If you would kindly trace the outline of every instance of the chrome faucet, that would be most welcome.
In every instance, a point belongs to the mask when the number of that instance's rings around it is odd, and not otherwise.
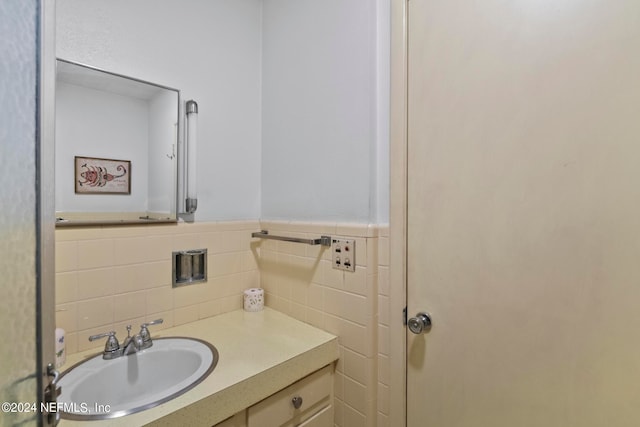
[[[122,348],[122,355],[125,356],[130,354],[135,353],[141,349],[143,344],[143,340],[140,334],[136,334],[132,338],[130,333],[131,331],[131,325],[127,325],[126,327],[128,335],[125,339]]]
[[[115,336],[117,332],[113,331],[90,336],[88,341],[93,341],[102,338],[107,337],[107,339],[103,353],[103,359],[108,360],[114,359],[123,356],[129,355],[148,348],[153,345],[149,331],[148,326],[163,323],[163,319],[158,319],[151,322],[143,323],[139,333],[131,337],[131,324],[126,327],[128,335],[121,346]]]

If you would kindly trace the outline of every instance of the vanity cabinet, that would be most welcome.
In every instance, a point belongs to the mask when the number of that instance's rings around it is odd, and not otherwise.
[[[216,427],[333,427],[333,365],[329,365],[296,382],[250,407],[246,410],[216,425]]]

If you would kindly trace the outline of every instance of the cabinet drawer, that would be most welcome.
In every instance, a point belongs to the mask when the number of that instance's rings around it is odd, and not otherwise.
[[[333,411],[333,405],[326,407],[319,412],[314,415],[309,419],[298,425],[298,427],[328,427],[333,426],[333,418],[334,420]]]
[[[246,409],[235,415],[217,424],[212,427],[247,427],[246,420]]]
[[[248,427],[276,427],[284,425],[298,425],[331,404],[332,382],[332,366],[328,366],[308,376],[260,402],[248,409]],[[298,409],[294,408],[293,398],[301,398],[302,402]]]

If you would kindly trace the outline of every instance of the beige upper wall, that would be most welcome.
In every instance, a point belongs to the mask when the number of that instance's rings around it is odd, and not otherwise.
[[[181,1],[144,1],[57,0],[58,28],[57,54],[61,57],[180,89],[184,100],[195,99],[199,104],[199,149],[198,162],[199,206],[195,221],[241,220],[258,218],[388,223],[388,27],[389,0],[371,0],[347,3],[335,0],[325,2],[268,0],[202,2],[193,0]]]
[[[262,218],[279,220],[376,223],[388,223],[388,186],[389,59],[388,52],[389,0],[344,1],[340,0],[264,0],[263,5],[262,52]]]
[[[211,2],[167,0],[160,2],[153,0],[128,1],[124,0],[57,0],[57,55],[62,58],[179,89],[183,102],[193,98],[199,105],[198,130],[198,208],[195,221],[230,220],[250,220],[260,217],[261,119],[261,0],[238,1],[228,0]]]

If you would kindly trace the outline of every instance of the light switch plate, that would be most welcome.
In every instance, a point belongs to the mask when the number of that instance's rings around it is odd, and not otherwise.
[[[356,262],[356,243],[354,239],[348,239],[334,238],[332,241],[332,262],[333,268],[342,270],[355,272]]]

